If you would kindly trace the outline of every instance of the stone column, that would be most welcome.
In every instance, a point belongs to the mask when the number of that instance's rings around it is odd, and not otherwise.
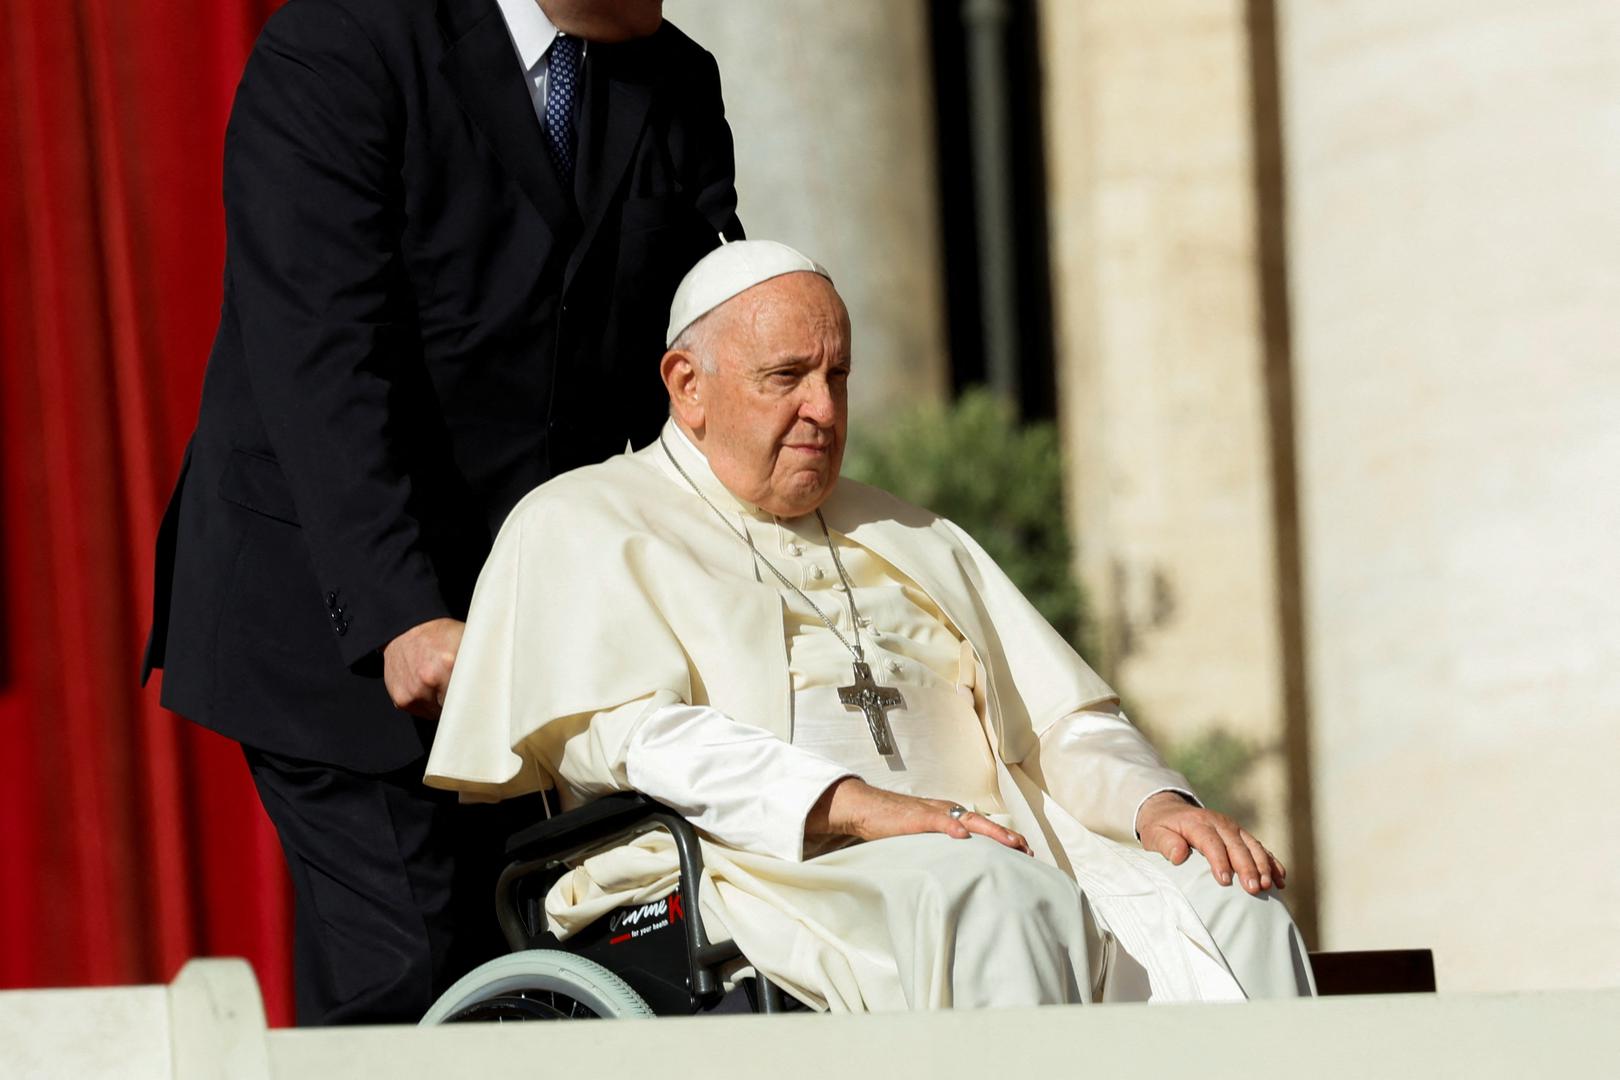
[[[1294,0],[1281,6],[1302,509],[1325,942],[1332,947],[1432,946],[1443,990],[1503,990],[1612,985],[1620,968],[1620,861],[1612,848],[1620,817],[1612,787],[1620,764],[1620,190],[1620,6],[1609,0],[1428,0],[1424,4]]]
[[[716,55],[736,146],[740,215],[749,236],[796,245],[828,268],[852,317],[856,374],[851,395],[854,435],[904,404],[943,396],[948,388],[930,57],[924,0],[851,3],[841,0],[667,0],[665,16]]]
[[[1216,728],[1253,741],[1263,750],[1248,789],[1259,813],[1249,826],[1296,870],[1307,870],[1309,819],[1287,815],[1286,680],[1274,498],[1246,5],[1236,0],[1048,0],[1041,6],[1059,392],[1081,576],[1101,623],[1102,663],[1138,720],[1163,744],[1182,745]],[[1288,898],[1303,923],[1310,925],[1309,873],[1294,874]]]

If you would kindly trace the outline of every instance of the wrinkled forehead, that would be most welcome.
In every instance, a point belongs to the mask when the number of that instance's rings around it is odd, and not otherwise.
[[[831,360],[847,359],[850,347],[850,324],[847,309],[830,281],[814,272],[794,272],[763,281],[730,298],[711,312],[718,344],[728,353],[746,353],[766,359],[783,353],[834,353]]]

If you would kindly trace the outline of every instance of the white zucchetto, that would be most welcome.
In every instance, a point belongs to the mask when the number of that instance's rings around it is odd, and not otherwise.
[[[813,272],[831,281],[830,274],[820,265],[799,251],[778,242],[762,240],[743,240],[723,244],[700,260],[683,278],[674,294],[666,338],[666,348],[692,323],[727,300],[756,285],[775,277],[794,272]]]

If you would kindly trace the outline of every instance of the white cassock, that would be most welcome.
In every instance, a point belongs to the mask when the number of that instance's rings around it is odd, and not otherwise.
[[[1311,992],[1303,944],[1280,902],[1216,885],[1200,855],[1177,868],[1134,842],[1135,812],[1150,794],[1187,787],[1121,714],[1112,692],[1030,606],[983,551],[949,521],[845,479],[822,508],[830,538],[813,516],[782,522],[731,496],[672,422],[662,441],[715,507],[703,503],[658,444],[558,478],[525,498],[506,522],[480,579],[428,768],[427,783],[486,800],[557,786],[566,809],[613,790],[640,790],[683,812],[704,837],[703,913],[714,937],[732,936],[752,964],[809,1004],[845,1011],[1106,1000],[1230,1000]],[[986,839],[924,834],[830,848],[803,839],[805,815],[830,784],[852,774],[891,791],[958,802],[1026,835],[1035,860]],[[677,861],[667,835],[657,832],[587,860],[564,877],[547,899],[550,927],[564,936],[615,907],[657,898],[674,885]],[[841,704],[836,689],[852,681],[851,654],[810,606],[812,601],[851,642],[856,628],[877,681],[900,690],[905,706],[887,713],[898,752],[880,756],[861,713]],[[855,617],[827,540],[832,539],[853,588]],[[757,560],[769,560],[807,595],[785,588]],[[751,538],[752,551],[713,509]]]

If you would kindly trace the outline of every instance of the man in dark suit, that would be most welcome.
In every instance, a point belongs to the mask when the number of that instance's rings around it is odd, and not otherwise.
[[[478,848],[495,839],[418,782],[474,581],[500,522],[522,494],[556,474],[653,439],[666,413],[658,372],[662,330],[676,282],[722,235],[738,236],[731,141],[713,57],[661,19],[661,0],[459,0],[293,0],[271,18],[247,62],[226,135],[226,294],[197,422],[159,538],[153,625],[145,669],[165,668],[162,704],[240,742],[287,858],[295,890],[297,1010],[300,1023],[412,1021],[490,942],[493,882]]]

